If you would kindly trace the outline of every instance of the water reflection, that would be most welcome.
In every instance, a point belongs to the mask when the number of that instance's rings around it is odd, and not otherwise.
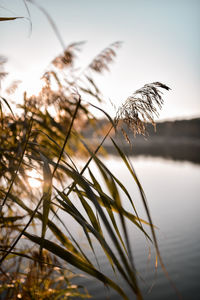
[[[180,145],[175,143],[175,144],[171,143],[171,144],[158,145],[151,143],[153,144],[149,144],[149,146],[145,148],[145,147],[138,146],[134,148],[133,147],[133,152],[135,155],[139,155],[143,154],[144,155],[148,155],[156,157],[160,157],[169,158],[175,160],[186,161],[190,161],[195,163],[200,164],[200,146],[198,143],[197,145],[185,144]]]
[[[200,164],[200,140],[193,140],[181,139],[177,140],[173,139],[155,138],[150,137],[146,140],[142,137],[137,137],[137,139],[133,140],[131,147],[121,139],[119,142],[121,146],[126,152],[127,154],[132,155],[138,156],[139,155],[143,155],[155,157],[163,157],[169,159],[177,160],[182,161],[190,161],[194,163]],[[106,143],[105,147],[110,154],[116,154],[115,148],[110,143]]]

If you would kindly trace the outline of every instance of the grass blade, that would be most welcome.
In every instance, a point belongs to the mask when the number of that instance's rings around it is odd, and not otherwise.
[[[22,163],[23,159],[28,143],[31,133],[33,122],[32,118],[30,121],[29,128],[27,133],[27,137],[26,138],[24,147],[20,158],[19,163],[16,170],[15,171],[15,172],[10,185],[8,190],[2,203],[0,206],[0,214],[2,210],[2,209],[5,204],[9,194],[11,192],[12,188],[13,185],[17,176],[17,174],[19,170]]]
[[[93,174],[89,168],[90,177],[92,178],[94,185],[95,189],[96,189],[100,196],[101,201],[104,207],[105,206],[106,208],[108,213],[114,228],[118,236],[123,247],[127,254],[127,251],[124,243],[120,233],[114,217],[114,215],[112,211],[112,206],[111,208],[110,202],[106,201],[107,199],[107,197],[104,197],[104,194],[102,190],[100,185],[99,184],[96,180],[94,175]],[[117,212],[119,211],[117,210],[116,210]],[[106,180],[105,182],[107,182]]]
[[[78,112],[78,110],[80,106],[81,101],[81,97],[78,93],[79,99],[77,103],[76,108],[77,109],[75,109],[73,117],[72,116],[72,121],[71,121],[69,129],[64,142],[63,146],[58,159],[57,163],[54,168],[52,176],[53,178],[57,168],[62,156],[66,145],[68,140],[71,133],[72,128],[77,114]]]
[[[19,19],[24,17],[0,17],[0,21],[7,21]]]
[[[81,259],[70,252],[64,249],[58,245],[48,240],[44,239],[44,240],[34,235],[24,232],[24,235],[29,239],[35,243],[39,245],[41,245],[42,244],[44,248],[62,259],[86,273],[96,278],[101,281],[106,285],[111,287],[117,291],[123,298],[124,299],[128,300],[128,298],[121,288],[114,282],[102,273],[97,270],[86,261],[82,259]]]
[[[47,223],[48,223],[48,219],[50,208],[51,203],[52,185],[52,176],[50,168],[47,160],[44,155],[43,156],[40,152],[40,156],[43,161],[43,209],[42,228],[42,236],[41,234],[42,239],[44,239],[46,231]],[[42,251],[42,248],[39,250]]]
[[[8,102],[4,97],[0,96],[0,98],[4,101],[11,113],[13,117],[14,118],[15,118],[14,114],[10,105]]]

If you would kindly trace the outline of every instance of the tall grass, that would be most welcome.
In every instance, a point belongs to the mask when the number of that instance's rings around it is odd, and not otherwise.
[[[109,65],[115,55],[120,42],[112,44],[95,57],[87,67],[80,71],[74,68],[78,52],[83,43],[74,43],[64,48],[63,53],[53,59],[43,76],[44,85],[39,95],[29,97],[24,93],[23,105],[19,105],[20,113],[14,113],[5,95],[0,98],[1,119],[0,136],[0,161],[1,229],[0,287],[8,299],[15,299],[19,295],[27,299],[61,299],[75,296],[88,297],[87,293],[81,294],[78,286],[71,286],[69,275],[60,277],[54,272],[63,273],[63,262],[67,269],[70,265],[76,268],[77,272],[83,272],[101,281],[104,285],[113,289],[124,299],[128,299],[126,292],[116,279],[108,277],[100,267],[95,249],[96,243],[104,253],[111,268],[122,277],[132,291],[133,296],[137,299],[143,299],[138,283],[137,273],[133,259],[134,255],[126,224],[127,219],[154,245],[158,256],[162,265],[154,228],[143,189],[131,164],[111,134],[113,130],[120,130],[120,125],[126,138],[123,123],[133,129],[133,134],[144,134],[147,121],[155,125],[154,118],[162,104],[161,89],[169,89],[166,85],[157,82],[146,85],[128,98],[118,110],[114,119],[100,105],[102,101],[101,93],[95,82],[95,73],[100,73],[109,69]],[[106,139],[110,138],[122,161],[131,174],[133,182],[139,189],[148,220],[140,219],[131,194],[124,185],[103,162],[98,154],[101,150]],[[82,137],[82,129],[87,124],[97,122],[91,112],[90,107],[98,109],[105,114],[110,123],[110,128],[102,137],[102,141],[95,145]],[[67,227],[65,219],[72,218],[81,228],[88,245],[88,252],[84,250],[82,242],[77,239],[73,227]],[[40,186],[36,189],[30,185],[29,176],[31,170],[36,170]],[[94,161],[104,181],[102,185],[89,165]],[[122,193],[130,202],[132,210],[128,212],[123,206]],[[80,169],[74,159],[86,157],[84,166]],[[12,266],[13,272],[8,272],[8,262],[18,262]],[[151,227],[151,236],[145,231],[144,223]],[[55,25],[46,12],[42,8],[55,30]],[[31,261],[29,269],[24,268],[27,260]],[[91,251],[97,263],[87,254]],[[28,275],[24,285],[24,274]],[[84,176],[87,170],[90,176]],[[105,192],[104,183],[107,188]]]

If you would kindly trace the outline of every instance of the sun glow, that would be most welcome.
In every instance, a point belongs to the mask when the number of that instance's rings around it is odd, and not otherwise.
[[[33,169],[27,172],[28,179],[28,182],[30,186],[30,187],[34,188],[38,188],[41,187],[41,178],[38,172],[34,169]]]
[[[37,97],[41,91],[44,85],[44,81],[40,79],[40,77],[33,74],[31,79],[28,75],[26,78],[20,78],[21,82],[18,86],[18,87],[12,96],[14,101],[18,104],[20,103],[23,104],[24,92],[26,92],[27,97],[35,96]]]
[[[38,96],[38,95],[42,89],[43,85],[44,87],[44,81],[39,78],[35,76],[35,78],[34,79],[34,75],[33,78],[27,78],[23,81],[22,86],[23,90],[27,92],[27,96],[29,97],[33,95]]]

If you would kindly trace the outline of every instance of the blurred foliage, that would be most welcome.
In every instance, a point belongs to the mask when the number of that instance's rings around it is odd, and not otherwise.
[[[27,300],[32,299],[42,300],[47,299],[67,299],[75,297],[83,298],[85,299],[90,297],[86,290],[82,287],[71,283],[70,281],[77,276],[71,272],[56,266],[58,263],[57,258],[46,251],[42,253],[46,263],[40,264],[38,254],[37,252],[33,252],[30,257],[29,262],[24,263],[23,259],[23,255],[21,256],[10,254],[7,261],[7,265],[3,272],[0,275],[0,288],[1,298],[11,300],[23,299]]]

